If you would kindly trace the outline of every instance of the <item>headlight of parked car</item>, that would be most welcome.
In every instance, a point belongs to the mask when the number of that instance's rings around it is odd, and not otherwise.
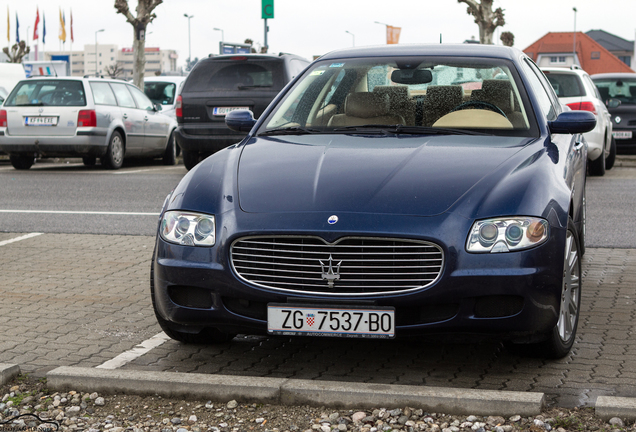
[[[515,251],[526,249],[539,245],[547,240],[549,233],[549,226],[546,220],[532,217],[509,217],[505,218],[496,218],[477,221],[473,224],[467,242],[466,248],[468,252],[479,253],[497,253]]]
[[[161,223],[160,232],[161,237],[168,242],[181,245],[194,246],[213,246],[215,243],[215,216],[191,212],[177,211],[168,211],[164,213]]]

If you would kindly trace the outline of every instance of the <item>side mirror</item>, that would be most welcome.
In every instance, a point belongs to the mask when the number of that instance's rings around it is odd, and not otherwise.
[[[157,112],[162,110],[162,105],[158,103],[153,103],[154,110],[157,111]]]
[[[550,132],[556,134],[576,134],[588,132],[594,129],[596,125],[596,116],[592,113],[588,111],[568,111],[560,113],[556,120],[548,122]]]
[[[621,105],[621,101],[618,99],[614,98],[610,98],[607,102],[607,107],[610,108],[616,108]]]
[[[238,132],[249,132],[255,124],[256,120],[254,119],[252,111],[248,110],[235,110],[227,114],[225,118],[225,122],[229,129]]]

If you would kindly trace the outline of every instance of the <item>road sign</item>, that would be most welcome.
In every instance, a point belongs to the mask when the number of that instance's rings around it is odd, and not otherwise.
[[[274,17],[274,0],[262,0],[262,18],[265,19],[273,19]]]

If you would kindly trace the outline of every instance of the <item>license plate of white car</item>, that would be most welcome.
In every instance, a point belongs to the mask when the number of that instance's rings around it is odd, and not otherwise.
[[[632,131],[613,131],[613,137],[616,139],[631,139],[632,137]]]
[[[213,110],[213,115],[225,116],[227,114],[232,111],[239,110],[247,110],[250,108],[246,107],[214,107]]]
[[[373,306],[367,307],[331,306],[276,304],[268,304],[268,333],[275,335],[298,336],[313,336],[388,339],[395,337],[395,309],[391,307],[381,307]]]
[[[26,126],[56,126],[58,121],[58,117],[54,116],[28,116],[23,118]]]

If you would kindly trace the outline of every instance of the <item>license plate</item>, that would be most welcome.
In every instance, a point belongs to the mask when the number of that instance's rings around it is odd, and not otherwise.
[[[225,116],[227,114],[232,111],[237,110],[247,110],[250,108],[246,107],[214,107],[213,110],[213,115]]]
[[[387,339],[395,337],[395,309],[391,307],[365,307],[337,306],[323,307],[310,305],[268,304],[268,333],[276,335],[297,336],[314,336]]]
[[[613,137],[616,139],[631,139],[632,137],[632,131],[613,131]]]
[[[58,117],[54,116],[49,117],[39,116],[27,116],[29,117],[24,117],[24,121],[26,126],[56,126],[58,122]]]

